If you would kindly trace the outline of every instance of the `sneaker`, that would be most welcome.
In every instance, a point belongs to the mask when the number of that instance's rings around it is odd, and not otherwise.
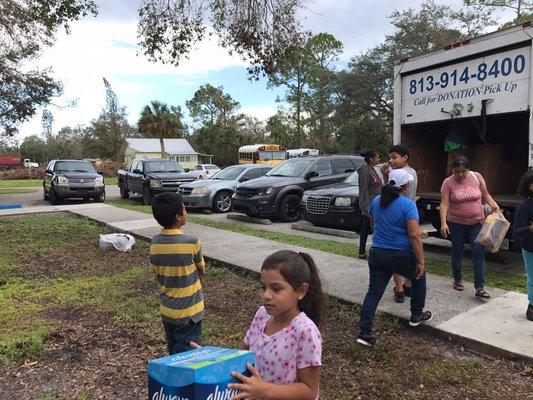
[[[431,312],[429,311],[424,311],[422,314],[418,315],[412,315],[409,321],[409,325],[413,327],[415,327],[423,323],[427,322],[431,320],[433,316]]]
[[[365,254],[359,254],[358,258],[362,260],[368,260],[368,256]]]
[[[357,343],[368,347],[372,347],[375,345],[376,341],[375,337],[370,334],[367,335],[363,334],[359,334],[358,338],[357,339]]]
[[[527,309],[526,312],[526,318],[531,321],[533,321],[533,304],[529,304]]]
[[[394,301],[397,303],[404,303],[405,299],[405,293],[404,291],[398,292],[395,289],[394,292]]]

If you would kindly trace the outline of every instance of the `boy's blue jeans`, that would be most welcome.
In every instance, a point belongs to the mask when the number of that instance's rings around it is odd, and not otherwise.
[[[409,250],[394,250],[371,248],[369,256],[369,270],[370,276],[369,287],[362,306],[359,326],[361,334],[366,335],[370,334],[377,307],[384,293],[388,283],[394,273],[398,273],[412,281],[411,294],[411,315],[420,315],[423,311],[425,305],[426,291],[426,276],[416,279],[415,275],[416,261],[413,251]]]
[[[196,323],[191,320],[190,319],[188,325],[177,325],[163,321],[164,330],[166,335],[168,351],[170,355],[194,349],[188,344],[192,341],[201,345],[201,321]]]
[[[524,260],[527,278],[528,298],[529,304],[533,305],[533,252],[525,251],[527,250],[522,249],[522,252]]]
[[[464,253],[465,243],[467,240],[471,247],[472,260],[474,269],[474,285],[476,289],[484,287],[485,275],[485,251],[484,247],[474,242],[481,230],[482,224],[468,225],[460,224],[451,222],[447,222],[450,232],[450,236],[452,244],[452,270],[455,283],[456,282],[462,282],[462,262]]]

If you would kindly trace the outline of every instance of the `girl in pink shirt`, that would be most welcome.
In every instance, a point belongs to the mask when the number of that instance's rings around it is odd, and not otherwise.
[[[272,253],[264,262],[261,271],[261,300],[263,305],[259,308],[245,337],[243,347],[255,352],[255,366],[249,365],[250,378],[235,372],[231,374],[243,383],[230,384],[229,388],[242,391],[231,399],[268,399],[273,398],[281,400],[309,400],[318,399],[322,346],[322,337],[317,327],[322,319],[323,299],[321,284],[317,268],[309,254],[285,250]]]
[[[470,242],[474,271],[475,296],[479,298],[490,298],[489,294],[484,290],[484,275],[485,261],[484,248],[475,242],[485,217],[482,201],[486,203],[491,207],[491,213],[496,211],[500,208],[488,192],[484,179],[479,173],[470,171],[470,163],[466,157],[459,156],[452,163],[452,175],[444,180],[441,189],[441,197],[440,212],[441,226],[440,233],[445,238],[450,236],[452,244],[452,268],[454,280],[453,284],[454,290],[464,291],[462,280],[462,260],[464,252],[464,246],[466,241]]]

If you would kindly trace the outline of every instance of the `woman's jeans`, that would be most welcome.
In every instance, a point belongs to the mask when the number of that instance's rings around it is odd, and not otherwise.
[[[369,217],[364,215],[362,215],[361,228],[359,238],[359,254],[366,254],[366,245],[369,232],[370,228],[370,224]]]
[[[529,304],[533,305],[533,252],[525,251],[527,250],[522,249],[522,252],[524,260],[527,278],[528,297],[529,303]]]
[[[485,275],[485,251],[484,247],[474,242],[481,230],[482,224],[468,225],[460,224],[451,222],[447,222],[450,232],[452,247],[452,267],[453,277],[455,282],[462,282],[462,262],[464,253],[465,243],[467,240],[471,247],[472,260],[474,269],[474,285],[476,289],[484,287]]]
[[[400,250],[380,249],[372,247],[370,251],[369,258],[369,270],[370,276],[369,287],[362,306],[359,326],[361,335],[367,335],[371,333],[373,321],[377,307],[386,289],[388,283],[394,272],[412,280],[411,295],[411,314],[417,316],[422,314],[425,305],[426,291],[426,279],[425,275],[417,280],[415,276],[416,260],[413,251],[409,250]]]

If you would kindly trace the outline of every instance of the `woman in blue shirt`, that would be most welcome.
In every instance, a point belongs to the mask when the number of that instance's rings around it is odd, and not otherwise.
[[[357,342],[367,346],[373,346],[376,340],[372,334],[372,325],[377,307],[394,272],[412,280],[411,297],[411,317],[409,322],[410,326],[417,326],[432,319],[432,312],[424,311],[426,292],[425,260],[420,231],[418,213],[415,203],[404,195],[408,192],[409,184],[415,178],[403,169],[395,169],[390,172],[388,184],[383,187],[381,194],[373,199],[370,209],[370,215],[374,229],[372,244],[369,256],[369,268],[370,276],[369,287],[362,306],[359,326],[360,330]]]
[[[526,310],[526,318],[533,322],[533,171],[527,171],[522,177],[518,186],[518,193],[524,197],[517,210],[514,221],[514,232],[515,238],[519,240],[521,245],[526,270],[528,290],[528,306]]]

